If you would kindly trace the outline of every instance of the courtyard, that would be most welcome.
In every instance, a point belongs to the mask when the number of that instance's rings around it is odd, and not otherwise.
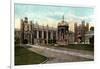
[[[93,61],[94,59],[94,55],[93,51],[84,50],[80,50],[68,48],[61,47],[47,46],[33,45],[27,44],[23,44],[25,45],[21,45],[20,49],[19,47],[17,48],[16,46],[15,52],[16,50],[15,55],[15,65],[19,65],[34,64],[41,64],[56,63],[71,62],[75,62],[86,61]]]

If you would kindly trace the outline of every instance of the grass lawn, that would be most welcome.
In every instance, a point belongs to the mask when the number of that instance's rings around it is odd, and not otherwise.
[[[94,51],[94,45],[86,44],[70,44],[67,46],[59,46],[57,47],[62,47],[74,49],[81,50]]]
[[[40,55],[34,52],[30,51],[25,48],[19,46],[15,46],[15,65],[23,65],[34,64],[38,64],[46,60],[47,58],[47,57]]]

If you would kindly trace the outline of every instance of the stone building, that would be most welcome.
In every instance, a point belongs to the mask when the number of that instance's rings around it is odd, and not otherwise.
[[[85,35],[87,31],[88,33],[89,29],[89,24],[88,22],[85,26],[85,21],[82,21],[82,25],[81,23],[78,27],[77,23],[74,24],[74,33],[75,31],[74,38],[75,38],[74,42],[76,42],[81,43],[81,42],[85,43]]]
[[[58,35],[57,44],[62,45],[68,45],[69,43],[68,44],[69,39],[68,36],[69,36],[68,32],[69,34],[69,28],[68,23],[64,20],[64,16],[63,15],[62,21],[58,23]]]
[[[69,42],[67,43],[72,44],[74,44],[74,32],[70,31],[69,31],[68,35],[69,33],[68,39],[69,37]]]
[[[38,23],[34,23],[36,24],[32,23],[32,21],[28,21],[28,19],[26,16],[24,20],[22,18],[21,21],[21,43],[25,43],[28,44],[26,43],[33,44],[47,44],[51,41],[54,42],[52,41],[56,41],[57,37],[56,38],[57,34],[56,36],[57,32],[56,30],[58,29],[51,27],[47,26],[49,25],[45,26],[38,25]]]
[[[31,21],[30,22],[26,16],[24,19],[21,19],[21,25],[20,30],[16,30],[15,28],[15,36],[19,38],[20,38],[20,43],[25,44],[31,44],[46,45],[50,44],[65,45],[77,43],[82,43],[89,44],[90,42],[90,38],[94,37],[94,28],[91,28],[92,30],[93,31],[89,30],[89,23],[86,23],[85,25],[85,21],[82,21],[82,24],[78,25],[77,24],[76,22],[74,25],[74,32],[73,32],[69,30],[69,26],[68,22],[65,21],[64,17],[63,15],[62,19],[58,24],[56,28],[52,27],[49,27],[49,25],[43,26],[44,25],[39,25],[38,22],[35,23]]]
[[[15,34],[14,37],[14,42],[15,44],[19,44],[20,42],[20,32],[22,32],[18,29],[15,29],[14,34]]]
[[[89,44],[93,43],[94,45],[94,27],[90,27],[90,30],[86,32],[85,37],[85,44]],[[92,30],[91,31],[91,29],[92,29]]]
[[[20,32],[21,30],[20,34],[21,38],[19,39],[21,39],[21,43],[23,43],[28,44],[26,43],[31,44],[37,44],[41,45],[46,44],[50,44],[54,43],[52,44],[64,45],[68,45],[69,43],[73,43],[74,39],[73,36],[73,32],[69,31],[69,27],[68,23],[64,20],[64,15],[62,19],[60,23],[59,21],[57,28],[51,27],[50,28],[47,24],[47,26],[44,26],[38,25],[37,21],[36,23],[33,23],[31,20],[30,22],[26,16],[24,19],[21,19],[21,27]]]

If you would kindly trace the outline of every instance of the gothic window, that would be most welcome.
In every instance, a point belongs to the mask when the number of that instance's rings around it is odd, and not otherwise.
[[[48,39],[50,39],[51,32],[49,30],[48,33]]]
[[[53,39],[56,39],[56,31],[53,31]]]
[[[46,31],[44,31],[44,39],[46,39]]]
[[[28,24],[25,24],[24,27],[24,31],[28,31]]]
[[[38,31],[34,30],[34,38],[37,38],[37,32]]]
[[[42,38],[42,31],[39,31],[39,38]]]

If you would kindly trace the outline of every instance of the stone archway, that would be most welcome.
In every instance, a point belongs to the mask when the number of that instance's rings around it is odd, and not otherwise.
[[[45,41],[45,45],[47,43],[46,39]]]

